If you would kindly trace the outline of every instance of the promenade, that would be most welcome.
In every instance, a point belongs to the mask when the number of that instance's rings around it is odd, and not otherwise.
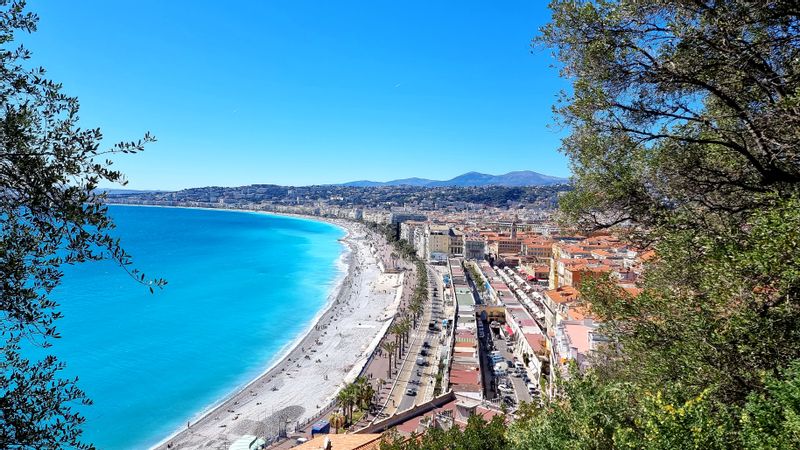
[[[347,430],[352,432],[391,415],[397,411],[431,399],[433,394],[437,369],[436,358],[439,354],[437,333],[428,331],[428,324],[432,317],[431,294],[425,303],[422,316],[410,333],[409,343],[400,359],[392,358],[392,368],[389,367],[389,358],[382,346],[386,340],[395,341],[394,335],[386,334],[376,346],[360,375],[367,378],[375,389],[376,393],[370,410],[356,423],[351,425]],[[398,258],[394,250],[381,236],[373,235],[368,239],[372,243],[371,249],[387,270],[403,270],[402,283],[398,292],[397,310],[407,309],[411,302],[414,289],[418,281],[416,264]],[[289,433],[290,438],[273,445],[270,449],[287,449],[296,446],[296,438],[311,438],[311,428],[314,422],[328,418],[338,408],[332,403],[310,421],[302,423]],[[416,366],[416,362],[425,341],[430,342],[431,348],[427,349],[428,355],[424,357],[429,365],[425,367]],[[442,289],[435,277],[428,277],[433,289]],[[409,386],[417,390],[417,394],[412,396],[405,394]]]
[[[326,410],[343,384],[352,381],[372,359],[372,346],[377,342],[377,338],[394,315],[393,307],[402,278],[400,274],[383,272],[380,267],[391,254],[376,246],[368,230],[361,224],[340,221],[340,225],[347,227],[349,235],[343,240],[349,248],[347,276],[332,294],[329,307],[296,345],[267,372],[229,397],[197,419],[189,419],[187,427],[156,446],[165,449],[196,448],[220,448],[246,434],[273,437],[291,430],[293,424],[315,417],[320,410]]]

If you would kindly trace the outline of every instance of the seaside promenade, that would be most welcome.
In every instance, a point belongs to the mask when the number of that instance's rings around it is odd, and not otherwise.
[[[348,272],[330,302],[330,306],[302,339],[274,367],[196,420],[191,420],[186,427],[158,445],[159,449],[202,448],[224,448],[243,435],[251,435],[272,437],[292,431],[294,425],[318,416],[321,409],[324,415],[340,388],[363,372],[375,376],[388,370],[388,364],[374,355],[378,337],[393,319],[397,307],[408,301],[404,294],[398,303],[397,293],[404,276],[393,270],[381,270],[398,262],[393,260],[391,250],[382,238],[372,235],[363,225],[350,222],[336,221],[338,225],[348,228],[348,236],[343,240],[350,250],[348,257]],[[413,279],[402,284],[413,286]]]
[[[424,311],[410,335],[409,343],[400,360],[392,359],[392,367],[389,366],[389,359],[382,347],[383,341],[394,341],[394,336],[389,334],[384,335],[372,356],[364,367],[361,373],[375,388],[376,393],[373,399],[372,408],[362,416],[360,420],[341,432],[358,430],[370,424],[433,398],[435,381],[438,370],[439,341],[437,332],[428,328],[428,324],[433,317],[433,290],[442,289],[436,276],[429,276],[429,289],[428,300],[424,304]],[[391,256],[392,248],[376,235],[372,241],[380,243],[373,248],[384,262],[395,264],[398,269],[404,270],[404,278],[398,306],[399,311],[410,305],[418,277],[416,265],[407,261],[397,260]],[[297,445],[297,438],[311,439],[311,428],[315,422],[328,418],[339,408],[332,403],[312,420],[297,427],[293,433],[289,433],[290,438],[268,447],[272,449],[288,449]],[[426,360],[426,366],[416,365],[417,357]],[[408,388],[417,391],[412,395],[408,395]]]

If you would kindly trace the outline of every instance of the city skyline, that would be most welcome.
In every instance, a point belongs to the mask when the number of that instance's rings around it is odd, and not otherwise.
[[[63,83],[65,93],[81,98],[82,127],[100,127],[108,143],[136,139],[149,130],[159,139],[140,155],[115,157],[115,167],[127,175],[129,189],[177,189],[209,185],[234,186],[264,183],[286,185],[334,184],[364,179],[382,181],[410,177],[448,179],[469,171],[496,174],[525,169],[560,177],[569,177],[566,157],[557,151],[562,132],[549,127],[558,90],[568,86],[559,77],[548,52],[531,50],[530,40],[550,17],[545,4],[461,5],[457,8],[416,3],[399,6],[342,4],[316,5],[286,2],[219,8],[212,3],[199,3],[192,8],[153,2],[130,4],[83,3],[76,5],[30,2],[41,18],[37,32],[17,38],[33,52],[32,63],[47,66],[48,76]]]

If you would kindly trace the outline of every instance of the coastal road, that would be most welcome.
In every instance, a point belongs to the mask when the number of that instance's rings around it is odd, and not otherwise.
[[[390,394],[390,400],[387,406],[385,413],[389,415],[405,410],[418,403],[422,403],[432,395],[437,368],[437,362],[431,362],[436,360],[438,356],[438,332],[434,330],[429,330],[428,325],[432,317],[432,308],[431,295],[429,295],[429,301],[425,303],[422,317],[419,322],[417,328],[412,332],[411,345],[406,354],[404,362],[393,390]],[[424,358],[426,362],[426,366],[420,366],[416,364],[418,356]],[[430,347],[425,349],[427,356],[420,355],[425,343]],[[437,282],[429,275],[429,287]],[[413,389],[414,395],[408,395],[408,389]]]

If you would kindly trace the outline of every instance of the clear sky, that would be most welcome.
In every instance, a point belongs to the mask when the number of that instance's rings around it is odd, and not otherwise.
[[[21,39],[33,52],[33,62],[46,67],[51,78],[64,84],[65,92],[80,97],[82,126],[102,128],[108,142],[136,139],[149,130],[159,139],[142,154],[116,157],[117,167],[126,173],[134,189],[171,189],[211,185],[234,186],[256,183],[295,185],[334,183],[363,179],[383,181],[414,176],[444,180],[471,170],[495,174],[516,170],[532,170],[556,176],[569,176],[567,159],[558,152],[560,134],[553,126],[551,106],[566,82],[559,79],[548,51],[531,52],[530,40],[550,17],[544,1],[340,1],[274,0],[270,1],[28,0],[29,9],[40,14],[39,31]]]

